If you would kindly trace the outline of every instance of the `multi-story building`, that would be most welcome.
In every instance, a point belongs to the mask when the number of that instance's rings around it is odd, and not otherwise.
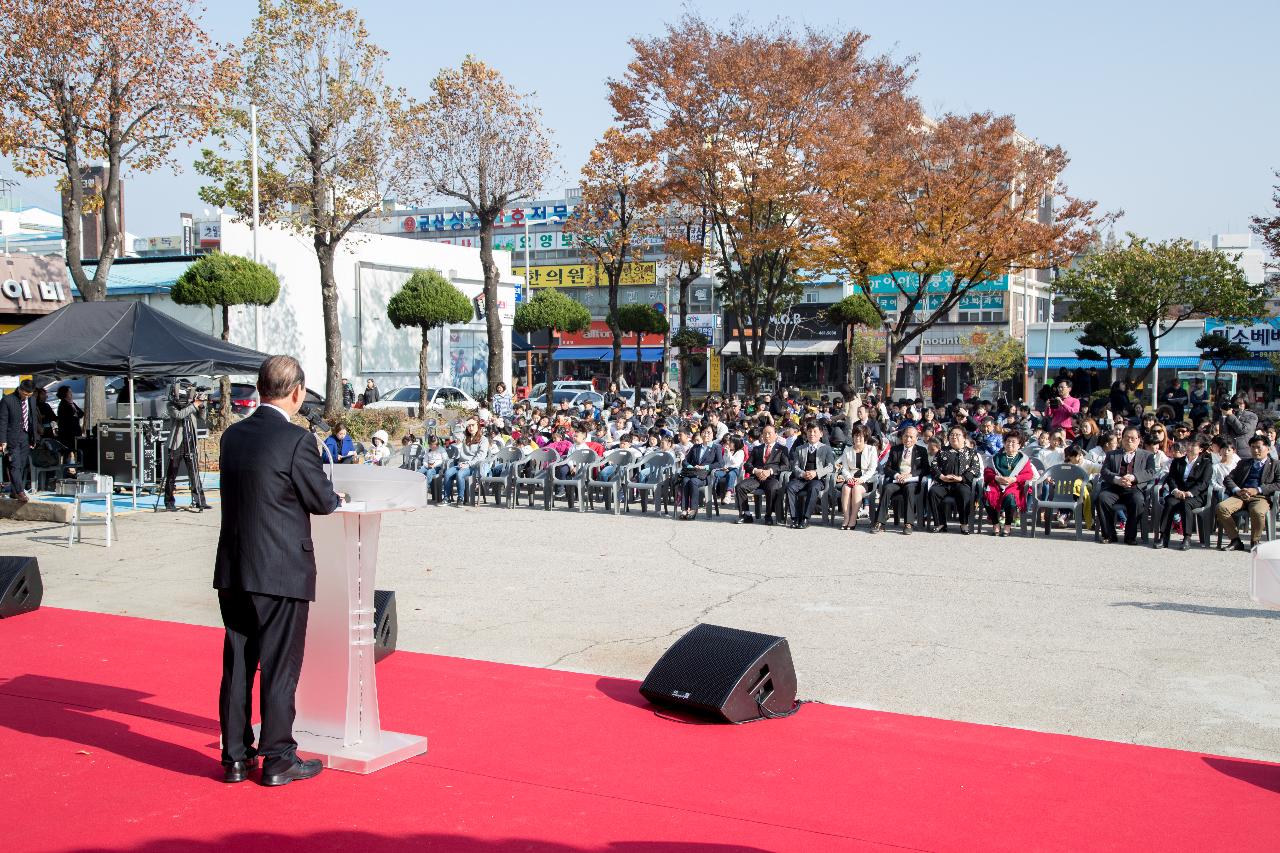
[[[926,399],[947,400],[960,396],[973,381],[968,352],[987,335],[1002,333],[1025,342],[1029,323],[1044,322],[1050,312],[1050,271],[1030,270],[998,277],[972,288],[942,319],[909,344],[905,352],[894,353],[895,388],[917,388]],[[828,321],[824,313],[829,306],[862,290],[851,281],[832,277],[806,285],[798,303],[776,317],[765,332],[769,337],[764,354],[778,359],[779,382],[786,385],[835,389],[844,379],[844,365],[838,326]],[[890,322],[895,322],[908,299],[901,292],[919,289],[919,274],[905,272],[871,277],[871,294]],[[929,283],[919,309],[928,315],[937,310],[954,283],[948,272]],[[724,318],[727,342],[723,346],[723,357],[730,358],[741,350],[733,335],[734,317],[727,311]],[[877,381],[883,370],[883,358],[878,364],[867,366]],[[886,332],[880,329],[868,331],[883,345]]]
[[[583,251],[566,225],[581,196],[578,189],[567,189],[561,198],[543,199],[504,210],[495,224],[495,251],[510,252],[513,275],[525,277],[525,287],[518,292],[517,301],[522,301],[535,288],[552,287],[583,304],[593,316],[592,328],[585,333],[563,339],[555,354],[562,375],[601,376],[608,373],[612,338],[605,323],[609,309],[607,280],[597,269],[594,259]],[[444,206],[386,211],[369,221],[365,230],[407,238],[479,248],[479,221],[465,206]],[[650,239],[642,258],[628,266],[619,285],[618,304],[647,304],[674,318],[680,296],[658,239]],[[704,277],[690,286],[688,326],[698,328],[714,340],[719,333],[714,282]],[[622,356],[628,379],[649,381],[659,374],[663,348],[661,338],[655,336],[644,340],[640,356],[646,367],[636,371],[634,339],[625,337]],[[515,377],[543,376],[546,340],[515,337]],[[718,391],[718,356],[713,356],[713,370],[692,372],[695,387]]]
[[[1222,332],[1252,352],[1252,358],[1227,363],[1224,368],[1229,389],[1250,390],[1261,400],[1272,400],[1277,383],[1276,373],[1270,358],[1280,353],[1280,300],[1269,301],[1267,316],[1240,322],[1211,318],[1187,320],[1179,324],[1160,340],[1155,380],[1148,376],[1148,390],[1152,383],[1162,388],[1171,380],[1183,381],[1212,374],[1212,366],[1202,361],[1196,340],[1205,332]],[[1079,359],[1076,355],[1081,331],[1067,319],[1067,305],[1055,303],[1052,324],[1038,316],[1033,319],[1028,340],[1028,370],[1036,382],[1050,381],[1062,371],[1088,371],[1095,368],[1108,383],[1113,379],[1104,362]],[[1196,241],[1197,248],[1216,250],[1235,260],[1251,284],[1262,284],[1270,274],[1266,252],[1253,246],[1250,234],[1214,234],[1208,241]],[[1144,372],[1150,361],[1146,335],[1138,334],[1138,345],[1143,354],[1132,364],[1135,370]],[[1122,378],[1128,367],[1127,361],[1116,372],[1116,378]]]

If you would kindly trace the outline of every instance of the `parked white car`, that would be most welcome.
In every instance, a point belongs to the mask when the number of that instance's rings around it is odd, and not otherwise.
[[[560,380],[554,383],[554,388],[556,392],[569,391],[591,391],[595,390],[592,382],[588,380]],[[544,396],[546,391],[546,383],[537,383],[531,388],[528,396],[531,398]]]
[[[440,386],[429,389],[430,399],[426,408],[441,410],[447,407],[458,407],[468,410],[478,409],[478,402],[461,389],[450,386]],[[369,409],[385,409],[398,408],[406,410],[420,408],[420,388],[416,386],[407,386],[392,391],[378,401],[365,407]]]

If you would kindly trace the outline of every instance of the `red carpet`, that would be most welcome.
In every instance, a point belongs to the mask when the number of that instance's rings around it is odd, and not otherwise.
[[[222,633],[208,628],[47,608],[0,623],[0,844],[4,851],[122,850],[155,851],[428,849],[482,853],[522,849],[539,853],[691,851],[952,850],[1280,850],[1280,765],[823,705],[806,706],[793,718],[738,727],[674,723],[651,713],[630,681],[399,652],[378,666],[384,728],[429,736],[429,754],[365,778],[329,770],[313,781],[272,790],[217,782],[216,694]]]

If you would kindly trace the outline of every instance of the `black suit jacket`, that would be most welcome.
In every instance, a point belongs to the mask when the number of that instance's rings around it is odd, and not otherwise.
[[[35,446],[41,434],[41,424],[35,394],[28,398],[28,427],[26,440],[22,441],[22,423],[21,400],[16,391],[0,399],[0,443],[15,445],[20,443],[23,448],[30,448]]]
[[[1125,451],[1118,449],[1107,454],[1100,475],[1104,488],[1126,492],[1130,490],[1115,483],[1116,479],[1121,476],[1124,469],[1124,459]],[[1155,476],[1154,463],[1154,455],[1147,451],[1140,448],[1135,450],[1133,474],[1135,478],[1135,489],[1153,480]]]
[[[1212,462],[1208,453],[1202,453],[1192,465],[1188,466],[1186,457],[1175,459],[1171,462],[1167,480],[1167,484],[1172,488],[1189,493],[1196,506],[1201,506],[1206,492],[1212,481]]]
[[[725,460],[721,446],[715,443],[709,444],[694,444],[686,454],[683,461],[682,473],[686,476],[704,480],[709,477],[710,472],[724,467]],[[701,471],[692,470],[694,466],[707,466],[707,470]]]
[[[229,427],[222,436],[220,464],[222,515],[213,586],[221,589],[314,600],[316,572],[310,515],[331,514],[340,503],[324,470],[314,437],[306,430],[287,421],[278,410],[262,407],[249,417]]]
[[[927,448],[918,443],[912,448],[911,467],[910,475],[917,478],[922,478],[928,475],[930,470],[930,465]],[[899,467],[904,453],[906,449],[905,445],[897,444],[890,451],[884,464],[884,476],[886,484],[892,481],[899,473]]]
[[[772,476],[776,477],[788,468],[789,462],[789,454],[785,445],[777,441],[766,455],[763,444],[752,449],[746,466],[748,475],[755,469],[765,468],[773,471]]]

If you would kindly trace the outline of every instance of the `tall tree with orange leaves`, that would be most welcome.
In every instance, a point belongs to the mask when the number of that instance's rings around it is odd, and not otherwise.
[[[850,138],[863,134],[878,113],[900,114],[906,104],[911,75],[907,65],[866,54],[866,35],[856,32],[830,34],[809,29],[797,35],[776,24],[760,28],[738,20],[720,31],[697,16],[686,16],[659,37],[631,41],[635,55],[621,79],[610,81],[610,101],[622,130],[638,134],[669,173],[682,175],[689,188],[689,200],[707,209],[723,303],[733,311],[741,356],[762,366],[768,318],[799,290],[797,273],[814,270],[824,226],[823,187],[828,175],[814,166],[834,133]],[[748,391],[755,391],[755,373],[748,373]]]
[[[33,177],[54,175],[63,191],[62,216],[70,277],[85,301],[103,301],[112,261],[123,248],[124,228],[118,215],[123,171],[143,173],[173,166],[171,155],[176,146],[201,138],[215,121],[218,95],[235,81],[235,67],[200,27],[198,6],[190,0],[79,0],[67,3],[44,0],[0,0],[0,152],[10,158],[16,172]],[[103,236],[91,276],[84,267],[82,213],[102,211]],[[95,421],[106,414],[102,380],[93,378],[88,389],[90,416]],[[84,167],[104,165],[103,191],[94,194],[82,180]]]
[[[979,113],[968,115],[946,115],[933,122],[918,114],[908,122],[877,128],[867,156],[833,147],[824,152],[823,166],[832,177],[824,189],[830,231],[823,247],[827,265],[844,271],[871,302],[888,330],[891,352],[899,352],[937,322],[943,321],[965,296],[1002,275],[1063,265],[1086,247],[1101,223],[1093,203],[1071,197],[1059,178],[1069,161],[1062,148],[1043,146],[1019,134],[1011,117]],[[872,277],[888,275],[893,283],[894,309],[880,304],[873,292]]]
[[[659,169],[636,134],[629,134],[610,127],[593,149],[581,174],[581,199],[570,216],[565,228],[572,231],[582,253],[593,260],[607,280],[609,308],[607,320],[612,336],[611,380],[619,383],[622,377],[622,330],[618,321],[618,288],[627,265],[643,258],[645,242],[657,234]]]

